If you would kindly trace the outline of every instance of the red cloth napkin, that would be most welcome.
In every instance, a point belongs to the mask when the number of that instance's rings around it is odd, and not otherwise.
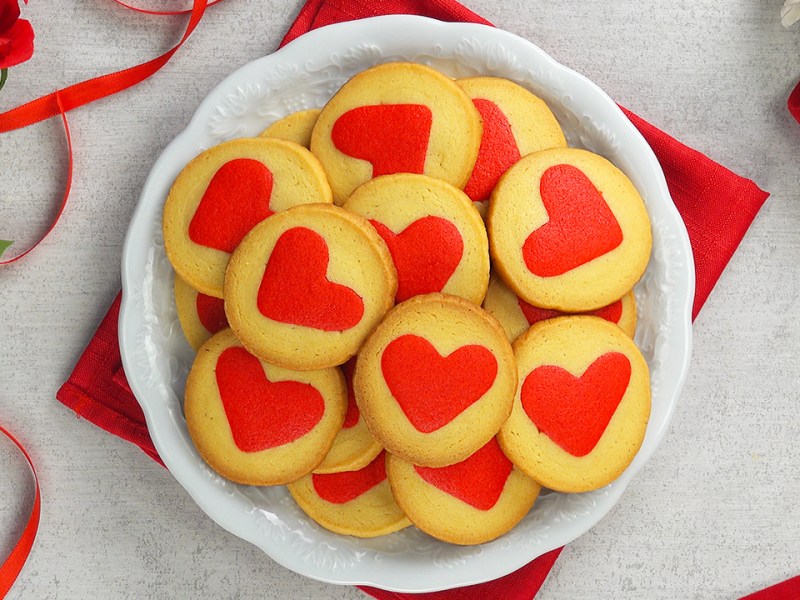
[[[796,600],[800,599],[800,575],[779,583],[762,590],[741,598],[740,600]]]
[[[684,145],[630,112],[625,112],[649,142],[661,163],[674,201],[686,224],[695,258],[697,281],[693,318],[697,314],[768,195],[753,182],[737,175],[698,152]],[[100,427],[137,445],[153,459],[160,461],[147,432],[143,414],[127,383],[122,369],[117,336],[118,296],[82,356],[69,379],[57,393],[57,399],[83,417]],[[393,0],[382,2],[371,0],[308,0],[280,45],[285,44],[311,29],[333,23],[386,14],[418,14],[446,21],[464,21],[491,24],[453,0]],[[557,549],[538,558],[519,570],[492,582],[440,592],[416,595],[402,594],[363,587],[364,592],[383,600],[397,600],[409,598],[445,600],[467,600],[500,597],[511,600],[530,599],[536,594],[561,551]]]

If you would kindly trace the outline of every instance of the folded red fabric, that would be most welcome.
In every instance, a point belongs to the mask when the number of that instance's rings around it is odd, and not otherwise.
[[[698,152],[684,145],[632,113],[624,111],[650,144],[662,165],[672,197],[686,224],[695,258],[697,282],[693,318],[697,314],[768,195],[753,182],[737,175]],[[57,399],[94,424],[137,445],[154,459],[160,461],[147,432],[143,414],[126,381],[122,369],[117,336],[118,296],[68,380],[57,393]],[[491,25],[488,21],[453,0],[391,0],[384,2],[369,0],[309,0],[302,9],[281,44],[285,44],[311,29],[338,22],[386,14],[418,14],[446,21],[466,21]],[[466,600],[500,597],[514,600],[531,599],[537,592],[562,549],[556,549],[503,578],[488,583],[428,594],[409,595],[362,587],[364,591],[382,600],[417,598],[421,600]]]

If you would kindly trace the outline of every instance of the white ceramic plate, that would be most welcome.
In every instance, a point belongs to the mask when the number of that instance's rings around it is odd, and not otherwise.
[[[333,583],[365,584],[396,591],[423,592],[483,582],[510,573],[541,554],[574,540],[598,522],[619,499],[628,483],[654,452],[665,432],[684,381],[690,357],[690,312],[694,291],[694,269],[687,234],[668,192],[662,171],[649,146],[609,97],[585,78],[560,65],[530,42],[498,29],[472,24],[452,24],[411,16],[388,16],[330,26],[308,33],[281,50],[238,69],[207,96],[186,129],[163,151],[148,177],[126,239],[122,262],[123,295],[119,331],[124,368],[130,385],[144,411],[154,444],[170,471],[208,515],[228,531],[255,544],[280,564],[305,576]],[[182,413],[183,385],[193,356],[182,336],[173,299],[173,271],[165,256],[161,228],[162,205],[172,181],[185,164],[199,152],[230,138],[255,135],[271,122],[294,111],[321,106],[351,76],[371,65],[398,60],[426,63],[454,77],[489,75],[506,77],[530,89],[549,104],[565,130],[570,145],[584,147],[607,157],[631,178],[645,199],[652,222],[654,243],[650,264],[636,291],[640,314],[636,340],[648,361],[652,372],[652,415],[642,448],[631,465],[616,482],[595,492],[572,495],[545,493],[515,530],[493,542],[471,548],[440,543],[413,528],[378,539],[364,540],[330,533],[309,520],[292,501],[284,487],[260,488],[236,485],[218,476],[202,461],[189,438]]]

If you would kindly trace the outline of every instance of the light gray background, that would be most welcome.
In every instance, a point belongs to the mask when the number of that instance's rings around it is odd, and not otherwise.
[[[796,300],[800,283],[800,129],[785,109],[787,94],[800,77],[800,24],[787,31],[779,23],[780,0],[675,0],[669,1],[607,0],[468,0],[467,5],[501,27],[535,42],[563,63],[588,76],[622,104],[773,193],[695,323],[692,371],[664,443],[609,515],[590,532],[566,548],[540,593],[542,599],[609,598],[734,598],[800,573],[799,393],[800,308]],[[0,271],[0,422],[22,437],[38,465],[43,493],[41,533],[11,599],[83,598],[362,598],[359,590],[314,582],[289,572],[206,518],[169,474],[134,447],[78,419],[53,398],[118,291],[121,245],[140,189],[155,157],[186,124],[200,101],[218,81],[239,66],[274,50],[300,7],[300,0],[228,0],[212,8],[187,44],[162,71],[136,88],[70,113],[75,146],[75,180],[69,207],[53,235],[23,262]],[[77,81],[142,62],[172,46],[184,30],[186,17],[148,18],[104,0],[32,2],[22,10],[38,33],[34,59],[12,70],[0,97],[0,111]],[[59,120],[0,136],[0,238],[32,241],[50,219],[66,174],[65,143]],[[9,443],[0,440],[0,556],[6,556],[20,532],[33,496],[28,471]]]

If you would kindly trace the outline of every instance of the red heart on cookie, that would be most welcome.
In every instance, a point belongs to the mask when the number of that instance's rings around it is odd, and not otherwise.
[[[528,269],[537,276],[548,277],[561,275],[609,252],[619,246],[623,240],[622,231],[616,219],[601,194],[589,179],[580,169],[568,164],[561,164],[549,168],[543,173],[540,182],[540,195],[550,220],[530,234],[522,246],[522,255]]]
[[[273,175],[263,163],[253,159],[240,158],[229,161],[222,165],[213,176],[191,220],[188,231],[190,239],[197,244],[230,253],[237,247],[241,240],[254,226],[273,214],[270,208],[270,201],[273,185]]]
[[[328,474],[312,474],[312,483],[317,494],[326,501],[338,504],[343,504],[351,501],[365,493],[386,479],[385,458],[385,451],[382,451],[368,466],[356,471],[350,471]]]
[[[571,455],[578,457],[584,456],[591,452],[601,438],[627,389],[631,374],[631,363],[623,353],[609,352],[597,358],[579,378],[560,366],[548,365],[537,367],[524,380],[520,394],[522,407],[532,422],[539,430]]]
[[[356,361],[355,356],[341,367],[346,381],[348,396],[347,409],[345,419],[342,428],[347,429],[354,427],[360,421],[360,412],[357,404],[355,400],[355,396],[353,386],[353,377]]]
[[[449,220],[434,216],[427,216],[413,222],[401,232],[397,234],[381,223],[374,220],[370,221],[386,243],[390,251],[398,276],[398,289],[395,301],[400,302],[417,295],[441,291],[455,271],[463,256],[463,242],[458,228]]]
[[[224,303],[223,299],[218,298],[199,293],[196,298],[195,305],[198,317],[204,328],[210,333],[215,333],[229,326],[224,309]]]
[[[560,311],[550,309],[546,309],[533,306],[523,300],[518,298],[518,304],[527,322],[532,325],[540,321],[568,314]],[[607,306],[587,313],[581,313],[600,317],[612,323],[618,324],[622,315],[622,301],[619,300]]]
[[[372,177],[403,172],[422,174],[424,170],[432,122],[432,112],[428,106],[415,104],[384,104],[360,106],[350,110],[338,117],[331,130],[331,138],[336,148],[346,155],[371,162],[373,168]]]
[[[463,461],[446,467],[438,468],[415,466],[417,473],[430,484],[480,510],[489,510],[495,506],[503,491],[506,482],[513,468],[511,461],[503,453],[494,437],[490,442]]]
[[[501,175],[521,158],[519,150],[508,119],[501,109],[492,101],[480,98],[472,99],[483,120],[483,131],[478,154],[472,173],[464,191],[475,202],[480,202],[488,200],[492,191]]]
[[[268,260],[257,296],[257,305],[260,312],[266,317],[279,322],[313,328],[326,331],[342,331],[352,328],[360,322],[364,312],[363,299],[349,287],[328,280],[329,248],[323,236],[308,228],[296,227],[287,230],[278,239]]]
[[[429,433],[443,427],[483,396],[494,384],[498,367],[496,357],[482,345],[466,345],[443,357],[427,339],[408,333],[395,339],[387,345],[381,358],[382,373],[390,391],[413,426],[420,432]]]
[[[256,452],[290,443],[309,433],[322,418],[325,410],[324,401],[319,391],[309,384],[295,381],[283,381],[273,382],[268,379],[260,361],[242,347],[230,347],[223,351],[218,359],[215,371],[216,380],[223,406],[236,446],[244,452]]]

